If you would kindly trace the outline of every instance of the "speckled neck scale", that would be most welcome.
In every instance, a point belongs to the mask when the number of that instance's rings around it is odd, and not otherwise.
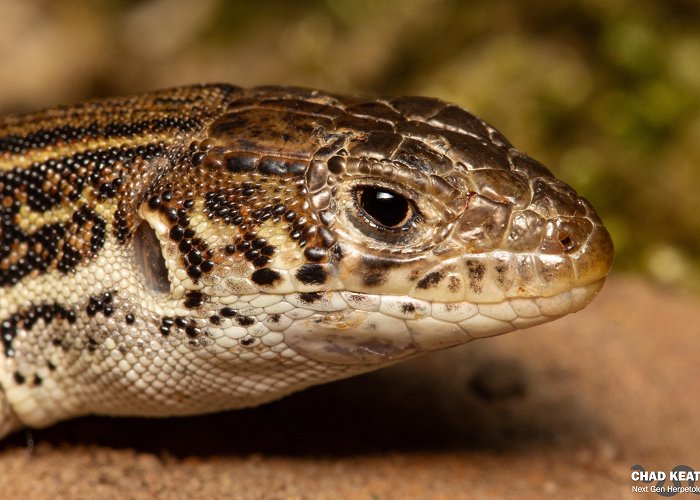
[[[460,108],[428,97],[371,100],[293,88],[210,85],[174,89],[131,97],[98,100],[0,120],[0,436],[24,425],[42,427],[61,419],[91,413],[118,415],[182,415],[255,405],[312,385],[371,370],[413,355],[547,321],[584,307],[598,291],[613,261],[611,240],[591,206],[541,165],[514,148],[497,130]]]

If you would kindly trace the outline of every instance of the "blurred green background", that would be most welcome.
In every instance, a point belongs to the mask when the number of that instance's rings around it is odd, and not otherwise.
[[[0,0],[0,112],[17,112],[87,97],[138,91],[201,81],[224,81],[246,86],[271,83],[313,86],[335,91],[387,96],[426,94],[457,102],[498,127],[516,145],[544,163],[593,202],[612,233],[617,247],[616,270],[642,273],[661,284],[700,292],[700,2],[693,0],[496,0],[490,1],[416,0],[394,1],[287,0],[244,2],[216,0],[94,1],[84,0],[44,1]]]

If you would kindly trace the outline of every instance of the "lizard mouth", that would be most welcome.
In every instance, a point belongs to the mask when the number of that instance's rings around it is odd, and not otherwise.
[[[454,346],[473,340],[497,335],[547,322],[586,307],[603,287],[605,277],[591,283],[547,297],[529,298],[509,298],[497,303],[475,304],[469,302],[453,303],[428,302],[401,296],[374,296],[343,292],[337,292],[348,304],[359,304],[365,309],[349,309],[340,311],[320,312],[295,322],[284,332],[287,345],[299,353],[318,362],[353,365],[370,365],[390,363],[423,352]],[[337,301],[337,296],[325,300]]]

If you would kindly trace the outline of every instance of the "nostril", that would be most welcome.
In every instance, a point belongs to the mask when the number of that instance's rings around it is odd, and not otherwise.
[[[575,242],[571,237],[569,233],[565,231],[560,231],[558,237],[559,241],[563,248],[565,252],[570,252],[576,249],[577,246]]]

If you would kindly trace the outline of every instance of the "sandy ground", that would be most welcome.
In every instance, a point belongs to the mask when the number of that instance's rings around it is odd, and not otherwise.
[[[373,374],[315,388],[261,408],[195,418],[161,420],[85,418],[31,433],[35,446],[30,450],[25,433],[14,435],[0,446],[0,499],[8,498],[410,498],[644,498],[632,492],[631,465],[667,471],[681,463],[700,470],[700,383],[698,299],[655,288],[635,279],[613,276],[595,303],[585,311],[548,325],[438,353]]]

